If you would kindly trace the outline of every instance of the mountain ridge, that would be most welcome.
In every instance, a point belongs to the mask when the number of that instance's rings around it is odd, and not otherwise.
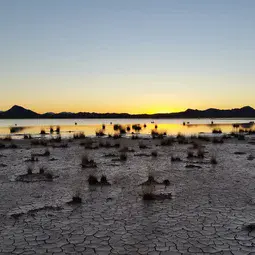
[[[147,118],[249,118],[247,117],[255,118],[255,109],[249,106],[245,106],[240,108],[226,109],[209,108],[205,110],[191,109],[190,108],[182,112],[170,113],[141,114],[117,113],[107,113],[85,112],[80,112],[76,113],[68,112],[61,112],[59,113],[49,112],[41,114],[35,112],[31,110],[17,105],[13,105],[9,110],[0,112],[0,119],[23,119],[27,118],[31,119],[36,118],[89,118]]]

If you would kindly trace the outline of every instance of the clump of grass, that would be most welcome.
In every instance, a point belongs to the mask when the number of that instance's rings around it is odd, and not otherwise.
[[[54,130],[52,126],[50,128],[50,133],[53,134],[54,132]]]
[[[105,136],[104,130],[102,129],[97,131],[96,132],[96,136],[99,137]]]
[[[43,155],[44,156],[50,156],[50,151],[47,149],[46,149]]]
[[[84,139],[85,137],[85,136],[84,132],[78,132],[80,133],[75,133],[73,136],[74,139]]]
[[[165,185],[165,186],[169,186],[170,185],[170,181],[167,179],[166,179],[161,183]]]
[[[121,152],[120,155],[120,160],[122,161],[126,161],[127,159],[127,154],[125,152]]]
[[[89,185],[95,185],[99,184],[98,180],[97,179],[94,175],[89,175],[88,180]]]
[[[180,162],[181,161],[180,157],[171,156],[171,161],[174,162]]]
[[[113,139],[120,139],[122,137],[121,134],[117,133],[116,132],[113,136]]]
[[[40,167],[39,172],[40,174],[44,174],[45,172],[45,171],[44,167]]]
[[[27,173],[28,175],[32,175],[32,168],[30,167],[27,168]]]
[[[23,138],[26,139],[32,139],[32,136],[29,134],[24,134]]]
[[[154,199],[154,195],[153,193],[155,189],[155,187],[154,183],[155,185],[154,181],[155,183],[153,176],[149,176],[148,178],[148,182],[147,180],[146,185],[143,185],[142,188],[143,196],[143,200],[152,200]]]
[[[82,160],[82,164],[81,164],[83,168],[93,168],[97,167],[97,165],[93,159],[89,159],[87,154],[85,154],[84,156],[83,154]]]
[[[158,152],[155,150],[154,149],[151,153],[152,158],[153,157],[157,157],[158,156]]]
[[[45,173],[45,177],[49,180],[53,180],[53,174],[49,171],[48,171]]]
[[[110,185],[110,184],[107,179],[105,175],[102,175],[101,177],[100,184],[105,185]]]
[[[60,134],[60,126],[57,126],[56,129],[56,133],[59,134]]]
[[[80,195],[80,192],[77,191],[73,197],[72,196],[72,200],[71,203],[74,204],[78,204],[82,203],[82,199]]]
[[[130,126],[127,126],[126,128],[127,132],[130,132],[131,129]]]
[[[41,135],[45,135],[46,133],[45,129],[41,129],[40,133]]]
[[[212,156],[210,161],[212,165],[213,164],[214,165],[218,163],[216,157],[214,156]]]
[[[213,134],[221,134],[222,132],[223,131],[219,128],[214,128],[212,131]]]
[[[119,130],[120,134],[124,134],[122,135],[126,134],[126,129],[125,128],[121,126]]]
[[[140,124],[134,124],[133,123],[132,128],[135,132],[139,132],[142,128],[141,128]]]

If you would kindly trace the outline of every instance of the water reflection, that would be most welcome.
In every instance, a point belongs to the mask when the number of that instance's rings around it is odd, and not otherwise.
[[[220,129],[223,133],[236,132],[243,129],[254,129],[254,122],[250,119],[243,119],[239,120],[233,119],[219,119],[213,121],[209,119],[190,119],[192,120],[174,119],[164,120],[162,119],[153,121],[150,119],[141,119],[137,120],[133,119],[119,119],[111,120],[107,119],[77,120],[59,120],[53,119],[49,120],[0,120],[0,135],[3,136],[11,133],[11,135],[18,138],[23,136],[25,134],[39,135],[43,129],[47,135],[57,135],[56,130],[60,127],[62,137],[72,137],[74,133],[84,132],[88,136],[92,136],[96,135],[96,132],[101,134],[112,135],[117,132],[121,132],[123,134],[130,135],[133,133],[137,133],[145,135],[150,135],[152,130],[156,130],[160,133],[166,133],[169,135],[174,135],[181,133],[188,135],[203,133],[211,133],[215,129]],[[9,128],[13,126],[13,130]]]

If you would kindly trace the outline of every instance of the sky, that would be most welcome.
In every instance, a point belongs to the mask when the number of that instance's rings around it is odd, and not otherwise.
[[[214,107],[222,109],[240,107],[248,105],[255,107],[255,14],[255,0],[131,0],[127,1],[121,0],[53,0],[36,1],[32,0],[0,0],[0,110],[6,110],[15,104],[20,105],[41,113],[51,111],[57,112],[70,111],[149,113],[182,111],[188,108],[203,109]]]

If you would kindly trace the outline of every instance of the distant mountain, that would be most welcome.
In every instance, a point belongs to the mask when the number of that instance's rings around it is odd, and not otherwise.
[[[66,112],[56,113],[50,112],[42,114],[37,113],[28,109],[15,105],[10,109],[6,111],[0,113],[0,118],[3,119],[5,118],[10,119],[21,118],[19,119],[28,118],[67,118],[65,119],[72,118],[118,118],[151,118],[155,119],[164,118],[255,118],[255,111],[251,106],[246,106],[241,108],[237,108],[225,110],[210,108],[206,110],[188,109],[186,111],[175,113],[167,113],[145,114],[139,114],[117,113],[110,113],[80,112],[76,113]]]
[[[12,119],[21,118],[38,118],[40,116],[39,114],[32,111],[24,108],[20,106],[14,105],[13,107],[6,111],[0,113],[0,118],[14,118]]]

